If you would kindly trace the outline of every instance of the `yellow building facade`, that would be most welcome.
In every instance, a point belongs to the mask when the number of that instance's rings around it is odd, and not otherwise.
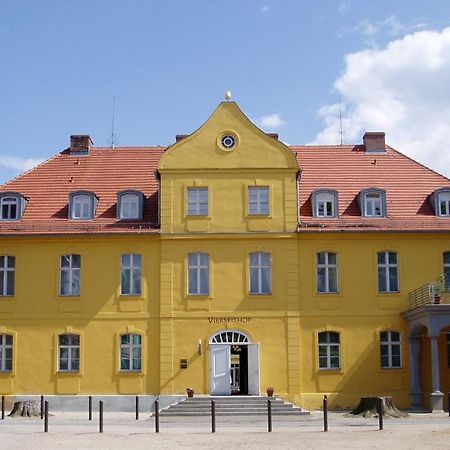
[[[327,170],[315,172],[320,165],[335,167],[336,153],[310,154],[315,150],[291,148],[254,126],[233,102],[223,102],[201,128],[155,155],[154,169],[158,187],[152,194],[158,205],[158,224],[146,227],[136,219],[125,221],[119,212],[111,221],[125,222],[124,229],[106,221],[113,208],[146,208],[150,197],[144,191],[142,206],[134,194],[133,171],[107,206],[99,185],[82,172],[68,175],[77,186],[64,187],[64,202],[54,209],[68,208],[58,226],[34,212],[31,220],[33,197],[27,194],[26,174],[0,188],[1,199],[24,197],[23,213],[0,222],[3,292],[0,296],[0,327],[1,347],[0,393],[8,395],[54,394],[67,395],[178,395],[190,387],[198,394],[227,395],[260,395],[271,385],[276,394],[308,409],[318,409],[325,393],[334,409],[355,407],[362,396],[392,395],[401,409],[418,404],[435,409],[443,406],[441,393],[450,391],[450,297],[446,291],[447,255],[450,250],[450,216],[410,218],[410,211],[395,210],[395,202],[403,202],[404,194],[389,177],[389,168],[400,158],[408,165],[420,166],[390,149],[369,153],[368,145],[341,150],[344,158],[357,155],[368,170],[377,165],[375,178],[362,182],[364,188],[384,190],[380,197],[367,196],[362,211],[373,201],[385,212],[361,217],[346,212],[357,208],[359,190],[342,168],[342,177],[327,180]],[[87,152],[70,149],[63,155],[71,171],[88,165],[98,157],[108,162],[108,151],[120,156],[120,149],[96,150],[88,146]],[[435,192],[444,200],[450,181],[421,167],[423,174],[425,198]],[[93,217],[83,216],[83,204],[88,205],[93,191]],[[52,176],[44,163],[38,178],[45,179]],[[440,304],[434,304],[435,287],[440,288]],[[421,212],[417,193],[413,210]],[[11,215],[10,200],[2,211]],[[354,171],[350,158],[343,165]],[[410,302],[421,293],[419,305]],[[407,316],[423,310],[423,317]],[[127,178],[126,163],[120,176]],[[110,170],[104,161],[98,167]]]

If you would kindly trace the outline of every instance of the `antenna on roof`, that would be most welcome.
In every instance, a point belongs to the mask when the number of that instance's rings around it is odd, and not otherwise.
[[[339,93],[339,115],[340,133],[339,131],[340,139],[340,144],[342,147],[343,143],[343,132],[342,121],[341,104],[341,97]]]
[[[115,96],[113,96],[112,111],[112,126],[111,137],[110,146],[111,148],[115,148],[116,141],[115,130]]]

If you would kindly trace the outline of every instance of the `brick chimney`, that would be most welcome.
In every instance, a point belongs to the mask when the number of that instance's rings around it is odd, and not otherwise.
[[[93,143],[89,135],[70,135],[70,154],[72,155],[79,156],[88,155],[91,147]]]
[[[386,152],[385,141],[385,132],[365,132],[363,137],[363,141],[365,148],[366,154],[378,154]]]

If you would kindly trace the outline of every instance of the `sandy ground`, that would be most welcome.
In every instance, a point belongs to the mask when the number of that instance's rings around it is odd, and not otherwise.
[[[450,449],[450,417],[446,414],[411,414],[407,419],[385,419],[383,431],[378,430],[378,419],[346,418],[342,413],[329,413],[329,432],[323,433],[322,413],[314,412],[309,416],[283,418],[273,417],[273,432],[267,433],[267,419],[263,417],[217,417],[216,433],[212,434],[209,418],[161,418],[159,434],[155,433],[154,419],[143,413],[137,422],[133,413],[104,413],[104,432],[100,435],[98,425],[98,415],[94,414],[93,421],[88,421],[87,414],[55,412],[49,419],[49,433],[43,433],[43,422],[38,418],[6,418],[0,421],[0,449],[52,449],[56,448],[73,449],[175,449],[323,449],[327,448],[340,449],[428,449]]]

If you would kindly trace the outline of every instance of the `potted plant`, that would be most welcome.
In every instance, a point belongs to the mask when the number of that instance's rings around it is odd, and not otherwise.
[[[194,395],[194,391],[191,387],[187,387],[189,388],[186,388],[186,390],[188,398],[192,398]]]
[[[441,300],[441,294],[445,289],[445,279],[443,274],[440,274],[438,278],[437,284],[434,286],[433,293],[433,303],[436,304],[440,304]]]
[[[274,388],[272,387],[267,387],[266,390],[267,394],[269,397],[273,397],[274,392]]]

